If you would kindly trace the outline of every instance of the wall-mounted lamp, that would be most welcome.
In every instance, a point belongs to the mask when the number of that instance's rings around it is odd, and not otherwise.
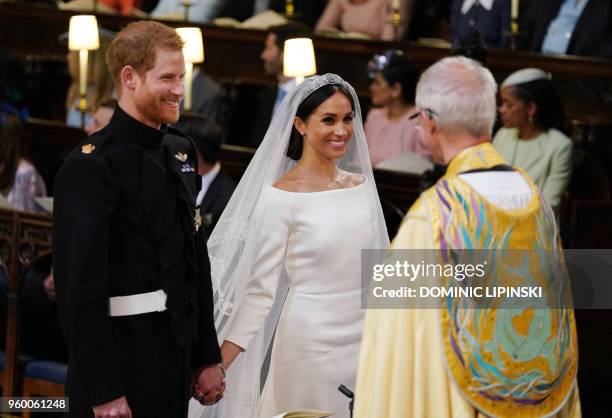
[[[296,38],[286,40],[284,45],[283,62],[283,75],[286,77],[295,77],[298,85],[304,80],[304,77],[316,74],[317,71],[313,43],[311,39],[307,38]]]
[[[71,17],[69,25],[69,50],[74,51],[79,51],[79,91],[80,97],[78,109],[81,111],[81,127],[84,128],[85,122],[85,114],[88,110],[87,101],[87,96],[88,56],[88,51],[99,49],[99,42],[98,27],[96,17],[92,15],[77,15]]]

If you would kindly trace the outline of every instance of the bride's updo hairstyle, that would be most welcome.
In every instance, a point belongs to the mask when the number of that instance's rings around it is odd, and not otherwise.
[[[352,97],[349,91],[344,85],[338,84],[326,84],[313,92],[304,99],[299,106],[295,115],[305,122],[318,107],[337,92],[339,92],[346,96],[351,104],[351,109],[355,111],[355,105]],[[293,160],[297,161],[301,158],[303,149],[303,137],[293,125],[286,155]]]

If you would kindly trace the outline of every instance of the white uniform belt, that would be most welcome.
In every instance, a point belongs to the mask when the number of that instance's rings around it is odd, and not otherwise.
[[[156,291],[126,296],[109,297],[109,316],[113,317],[135,315],[153,312],[161,312],[167,310],[166,306],[167,294],[161,289]]]

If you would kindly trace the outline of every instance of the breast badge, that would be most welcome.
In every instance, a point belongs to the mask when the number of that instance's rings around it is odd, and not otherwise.
[[[82,153],[85,154],[91,154],[95,149],[96,148],[95,145],[91,144],[87,144],[82,146]]]

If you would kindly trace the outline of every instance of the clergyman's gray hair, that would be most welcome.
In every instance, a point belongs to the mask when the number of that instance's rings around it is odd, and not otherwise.
[[[418,83],[416,95],[416,104],[418,108],[431,110],[434,114],[434,120],[441,131],[448,132],[466,132],[478,137],[491,134],[496,115],[496,97],[497,85],[490,71],[475,61],[465,57],[447,57],[434,64],[423,73]]]

